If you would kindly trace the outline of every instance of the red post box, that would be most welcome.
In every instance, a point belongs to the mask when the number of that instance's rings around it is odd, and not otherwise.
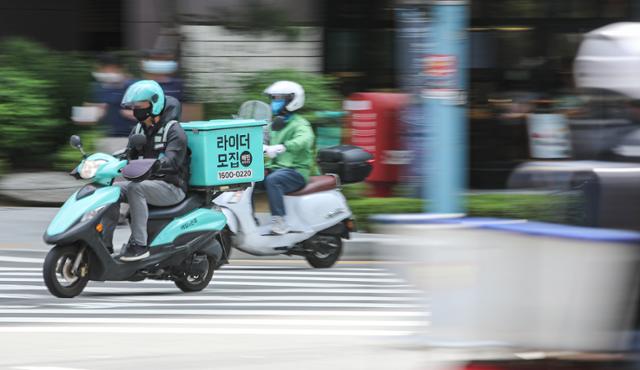
[[[399,127],[400,112],[409,102],[409,96],[405,94],[389,93],[354,93],[344,103],[344,108],[348,115],[347,123],[350,133],[350,144],[361,147],[374,155],[375,162],[373,170],[366,181],[374,187],[373,196],[380,197],[387,197],[392,195],[392,186],[397,183],[399,176],[399,170],[397,154],[402,152],[401,147]]]

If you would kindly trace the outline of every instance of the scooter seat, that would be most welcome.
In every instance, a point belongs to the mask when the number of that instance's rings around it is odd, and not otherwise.
[[[199,194],[187,194],[186,198],[178,204],[171,206],[165,207],[149,206],[149,219],[172,219],[186,214],[204,205],[204,197]]]
[[[309,181],[303,189],[287,194],[289,196],[301,196],[323,191],[334,190],[338,185],[336,176],[328,175],[323,175],[321,176],[313,176],[309,177]]]

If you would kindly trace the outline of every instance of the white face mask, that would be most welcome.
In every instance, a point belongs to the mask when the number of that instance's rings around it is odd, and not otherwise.
[[[122,82],[124,80],[124,76],[122,74],[113,72],[93,72],[92,75],[98,82],[108,84],[114,84]]]
[[[144,72],[155,74],[171,74],[176,72],[179,64],[175,61],[148,60],[147,60],[142,60],[142,68]]]

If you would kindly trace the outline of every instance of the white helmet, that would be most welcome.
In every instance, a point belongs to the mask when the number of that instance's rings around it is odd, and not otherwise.
[[[286,96],[287,104],[285,107],[289,112],[293,112],[303,107],[305,100],[305,93],[303,87],[298,83],[290,81],[277,81],[264,90],[264,93],[271,98],[279,96]]]

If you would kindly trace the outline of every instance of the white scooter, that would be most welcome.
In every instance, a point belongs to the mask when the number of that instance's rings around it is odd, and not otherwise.
[[[342,238],[348,239],[354,227],[352,215],[345,198],[339,189],[337,177],[332,175],[312,176],[304,189],[288,194],[284,198],[285,207],[287,214],[286,219],[292,231],[284,235],[272,234],[270,227],[270,213],[254,213],[252,198],[254,186],[242,191],[223,193],[213,201],[226,216],[228,228],[231,235],[230,241],[232,246],[251,255],[264,256],[284,254],[304,256],[311,266],[318,268],[327,268],[333,266],[338,260],[342,252]]]
[[[342,239],[349,239],[351,233],[355,228],[352,213],[340,189],[340,176],[335,174],[319,176],[311,176],[306,186],[301,190],[285,195],[284,202],[287,215],[286,220],[292,230],[288,234],[278,235],[271,233],[270,213],[255,213],[252,200],[254,190],[253,186],[241,191],[223,193],[217,197],[213,201],[225,215],[227,220],[227,229],[222,234],[227,244],[249,254],[257,256],[283,255],[296,255],[305,257],[311,266],[318,268],[327,268],[333,266],[340,258],[342,251]],[[265,103],[258,101],[247,101],[241,107],[236,118],[264,120],[271,121],[271,108]],[[360,172],[361,179],[354,181],[362,181],[371,172],[371,165],[369,161],[353,172]],[[265,142],[268,142],[268,127],[265,131]],[[229,246],[225,245],[225,250],[230,251]],[[337,167],[335,172],[339,175],[340,171]],[[370,158],[367,153],[365,160]]]

